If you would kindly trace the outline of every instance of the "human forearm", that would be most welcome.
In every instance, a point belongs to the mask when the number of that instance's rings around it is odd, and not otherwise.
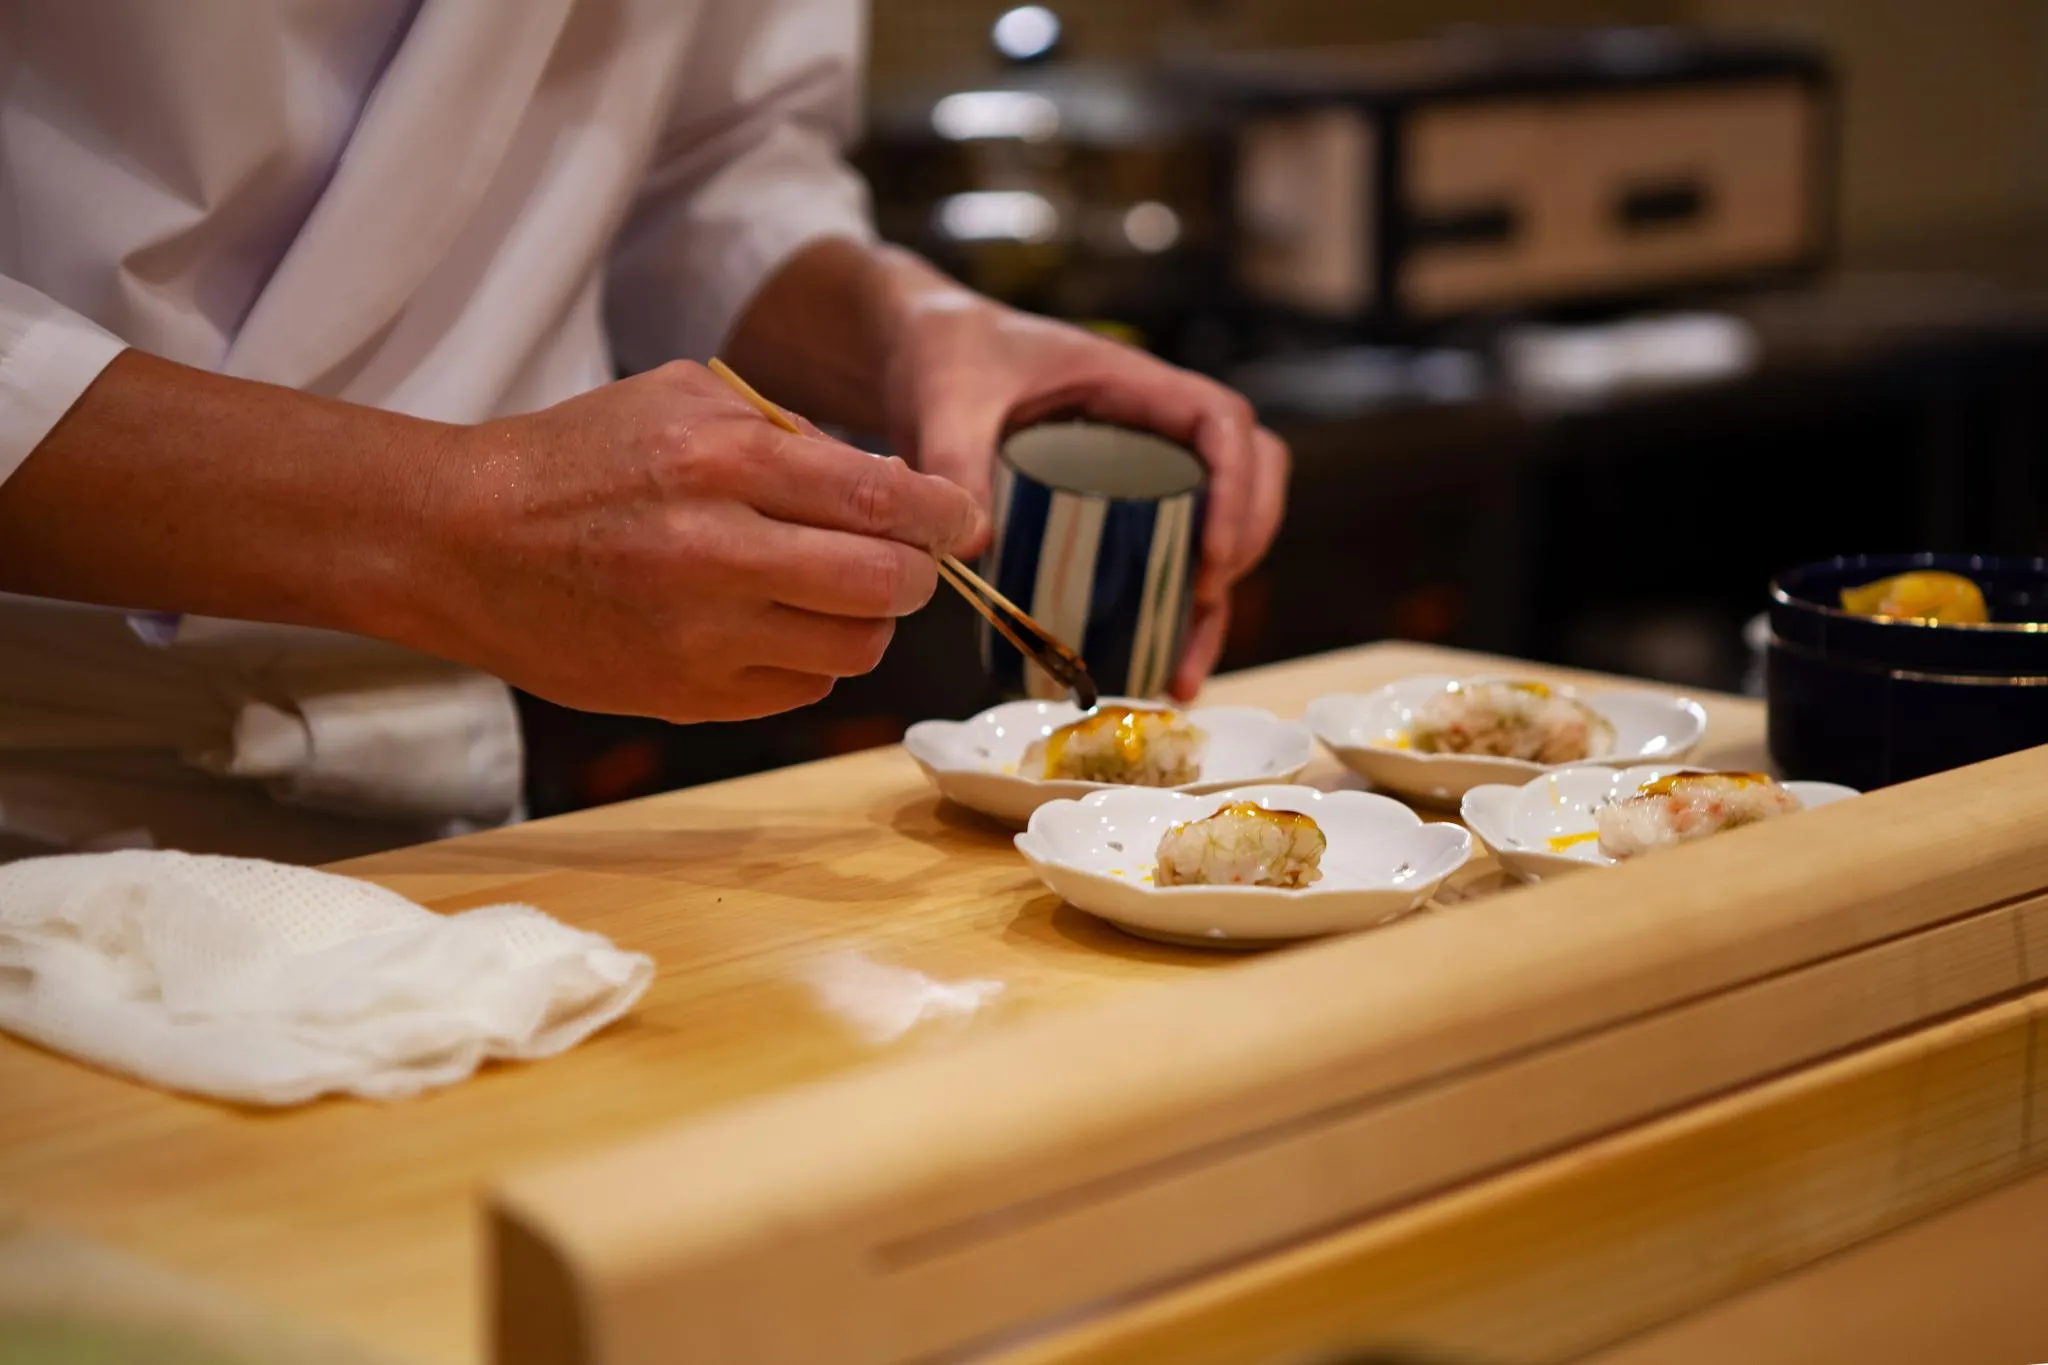
[[[987,307],[983,301],[917,258],[894,248],[830,238],[803,249],[767,280],[740,318],[725,348],[730,363],[770,396],[816,421],[871,435],[894,436],[888,400],[889,362],[897,353],[903,330],[920,311],[953,307]]]
[[[218,376],[130,350],[115,359],[0,490],[0,590],[104,604],[330,627],[390,638],[403,633],[407,557],[425,538],[419,522],[437,454],[454,428],[261,384]]]
[[[469,426],[441,425],[207,374],[129,351],[116,358],[0,489],[0,589],[93,602],[335,628],[388,640],[483,670],[564,705],[687,721],[748,718],[803,704],[876,664],[898,617],[923,606],[937,581],[932,552],[954,552],[983,534],[973,502],[954,485],[819,439],[785,436],[700,366],[674,364],[533,413]]]

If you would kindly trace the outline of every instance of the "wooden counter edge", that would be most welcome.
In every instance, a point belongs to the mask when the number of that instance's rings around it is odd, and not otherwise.
[[[1246,1365],[1338,1358],[1337,1352],[1400,1348],[1422,1360],[1554,1365],[1648,1330],[2048,1167],[2048,1147],[2029,1143],[2030,1060],[2048,993],[1995,1006],[1672,1116],[1100,1314],[1096,1320],[987,1357],[990,1365]]]
[[[1267,1136],[1346,1108],[1369,1109],[1410,1087],[1441,1085],[1484,1063],[1618,1027],[1643,1028],[1661,1011],[1985,915],[2008,917],[1990,939],[1987,989],[2013,990],[2037,977],[2023,946],[2038,927],[2048,856],[2031,832],[2048,822],[2048,751],[2035,751],[1708,842],[1594,878],[1575,878],[1396,934],[1361,936],[1001,1034],[972,1046],[779,1098],[507,1184],[497,1207],[546,1237],[576,1278],[634,1300],[653,1292],[742,1307],[754,1299],[769,1325],[749,1360],[800,1360],[819,1338],[782,1343],[760,1274],[773,1259],[783,1280],[931,1286],[950,1255],[1000,1243],[1003,1220],[1048,1218],[1033,1202],[1102,1198],[1126,1181],[1186,1163],[1226,1166],[1230,1143],[1268,1145]],[[804,1315],[853,1361],[877,1314],[905,1311],[871,1291]],[[1034,1311],[1037,1300],[1012,1290],[1006,1303],[949,1301],[933,1338],[958,1341],[976,1310],[982,1329]],[[1150,1246],[1110,1279],[1126,1287],[1197,1268],[1181,1248]],[[1217,1197],[1240,1206],[1259,1189],[1255,1176]],[[1271,1236],[1275,1227],[1252,1216],[1243,1235]],[[1781,1039],[1787,1057],[1808,1041],[1793,1033]],[[716,1178],[677,1180],[675,1172],[717,1172]]]

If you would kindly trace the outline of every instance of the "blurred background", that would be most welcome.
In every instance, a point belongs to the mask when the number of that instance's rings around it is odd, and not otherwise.
[[[869,130],[860,152],[883,231],[996,297],[1112,334],[1240,386],[1296,452],[1289,518],[1269,562],[1241,587],[1225,666],[1233,669],[1395,636],[1729,690],[1755,686],[1747,627],[1775,570],[1832,554],[1907,549],[2041,554],[2048,377],[2048,5],[2010,0],[1496,0],[1377,0],[1110,0],[1018,6],[967,0],[873,0]],[[883,667],[806,712],[762,722],[678,729],[527,705],[533,811],[547,814],[895,741],[913,720],[969,714],[990,702],[967,607],[944,593],[902,629]]]

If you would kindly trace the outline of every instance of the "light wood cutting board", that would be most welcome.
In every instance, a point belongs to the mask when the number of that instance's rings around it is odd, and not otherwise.
[[[212,1287],[71,1236],[0,1215],[0,1365],[394,1365],[388,1359],[283,1323]]]
[[[1308,948],[1015,1029],[959,1049],[790,1094],[510,1181],[496,1204],[498,1358],[514,1365],[652,1365],[674,1359],[749,1365],[879,1365],[986,1357],[1020,1333],[1194,1292],[1168,1320],[1214,1307],[1207,1325],[1286,1322],[1254,1282],[1286,1255],[1337,1256],[1326,1302],[1380,1306],[1346,1328],[1423,1329],[1423,1345],[1484,1350],[1513,1365],[1549,1365],[2029,1172],[2048,1155],[2035,1115],[2048,1091],[2048,1052],[2036,1037],[2048,958],[2048,753],[2041,749],[1488,902],[1484,912]],[[1018,1360],[1260,1362],[1205,1349],[1201,1341],[1309,1345],[1218,1329]],[[1577,1246],[1563,1233],[1585,1207],[1600,1210],[1606,1238]],[[1543,1308],[1550,1255],[1609,1274],[1561,1280]],[[1498,1267],[1494,1282],[1462,1292],[1458,1262]],[[1715,1221],[1724,1204],[1763,1230]]]

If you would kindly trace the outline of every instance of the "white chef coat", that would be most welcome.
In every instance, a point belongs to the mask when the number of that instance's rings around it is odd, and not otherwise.
[[[826,237],[872,238],[865,189],[839,156],[855,125],[866,15],[853,0],[0,0],[0,481],[10,475],[124,344],[184,363],[440,420],[466,423],[539,408],[604,383],[616,371],[714,352],[761,282],[799,248]],[[503,685],[434,660],[329,633],[196,620],[136,618],[20,598],[0,599],[0,838],[78,847],[99,841],[205,843],[203,807],[246,830],[291,813],[259,810],[250,787],[295,806],[402,824],[410,833],[507,818],[518,801],[520,758],[516,718]]]

